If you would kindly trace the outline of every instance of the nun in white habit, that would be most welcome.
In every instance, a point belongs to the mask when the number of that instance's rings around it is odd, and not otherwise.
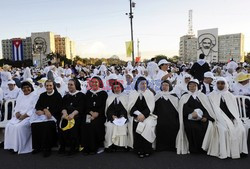
[[[134,148],[139,158],[149,157],[152,152],[152,144],[155,140],[156,139],[155,130],[157,122],[157,116],[153,114],[154,109],[155,105],[154,95],[153,94],[147,87],[148,83],[144,77],[139,77],[136,82],[135,87],[135,91],[130,92],[129,96],[128,107],[128,111],[130,116],[129,120],[128,129],[129,127],[128,145],[129,147]]]
[[[107,120],[105,124],[105,130],[106,130],[104,146],[108,151],[112,151],[118,148],[119,147],[127,147],[127,119],[128,121],[127,112],[127,103],[128,99],[127,95],[123,93],[124,87],[123,89],[123,85],[118,81],[114,81],[112,85],[112,90],[113,94],[110,94],[107,99],[106,104],[105,112]]]
[[[23,93],[18,96],[14,110],[14,115],[11,120],[7,123],[5,130],[5,140],[4,149],[11,150],[15,152],[18,152],[18,154],[28,153],[32,151],[32,145],[31,132],[30,119],[31,115],[35,112],[35,107],[34,109],[37,99],[37,97],[35,93],[32,85],[28,82],[23,82],[21,86]]]
[[[213,109],[215,114],[218,121],[218,126],[219,142],[219,150],[218,154],[219,158],[223,159],[229,157],[234,159],[239,158],[241,154],[248,154],[247,143],[247,136],[246,131],[240,118],[239,117],[239,112],[237,102],[235,96],[228,91],[228,84],[225,78],[220,77],[216,80],[216,84],[213,92],[208,96]]]

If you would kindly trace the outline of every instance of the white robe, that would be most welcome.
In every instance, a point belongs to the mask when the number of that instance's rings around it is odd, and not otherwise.
[[[123,147],[127,147],[127,128],[128,124],[126,123],[122,126],[118,126],[114,124],[111,122],[106,122],[105,124],[105,128],[106,132],[105,135],[105,139],[104,144],[105,148],[107,148],[111,146],[113,144],[117,146]],[[115,99],[116,98],[120,101],[126,110],[127,110],[127,103],[128,99],[127,95],[122,93],[123,94],[116,95],[118,94],[113,94],[109,95],[107,99],[106,104],[105,115],[107,110],[107,109],[112,103]]]
[[[32,151],[32,143],[30,122],[30,117],[34,113],[35,109],[34,109],[37,99],[35,92],[33,92],[28,95],[26,95],[20,94],[17,99],[15,108],[14,109],[14,114],[12,118],[7,124],[5,130],[5,140],[4,149],[12,149],[19,154],[28,153]],[[30,116],[28,117],[21,121],[17,119],[15,115],[18,111],[21,115],[26,114]]]
[[[154,109],[155,105],[155,102],[153,93],[149,90],[147,89],[146,91],[142,93],[145,99],[147,104],[150,111],[150,115],[144,121],[145,126],[144,130],[141,134],[146,140],[152,143],[154,143],[154,142],[156,138],[155,130],[157,123],[157,116],[153,114]],[[133,142],[134,144],[133,137],[133,122],[134,118],[130,116],[130,112],[132,108],[136,102],[138,98],[139,96],[140,98],[140,93],[134,90],[129,94],[128,107],[128,115],[129,119],[128,126],[128,146],[132,148],[133,148]]]
[[[219,136],[219,158],[223,159],[229,157],[234,158],[232,159],[240,158],[240,154],[243,153],[248,154],[247,143],[247,138],[246,131],[240,118],[239,117],[239,113],[236,99],[234,95],[227,91],[221,92],[217,91],[213,91],[209,96],[210,101],[218,122],[217,122],[220,127],[218,128]],[[234,117],[235,118],[234,122],[231,121],[225,113],[221,110],[220,105],[221,99],[222,95],[228,107],[228,108]]]

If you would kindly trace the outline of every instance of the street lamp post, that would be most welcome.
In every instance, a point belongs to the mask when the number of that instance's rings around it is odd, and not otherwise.
[[[129,14],[127,13],[125,14],[129,15],[130,20],[131,32],[131,36],[132,50],[132,64],[135,65],[134,54],[134,48],[133,33],[133,13],[132,8],[135,8],[135,4],[137,3],[133,2],[131,1],[133,0],[129,0],[130,2],[130,10]]]

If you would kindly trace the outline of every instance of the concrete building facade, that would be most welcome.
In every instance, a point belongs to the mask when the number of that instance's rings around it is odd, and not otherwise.
[[[185,35],[180,38],[179,49],[179,56],[181,57],[184,62],[190,62],[196,60],[197,56],[197,38],[193,35]]]
[[[223,35],[219,36],[219,62],[226,62],[230,60],[232,57],[235,61],[240,62],[244,62],[244,35],[241,33],[237,33],[239,34],[233,34]]]

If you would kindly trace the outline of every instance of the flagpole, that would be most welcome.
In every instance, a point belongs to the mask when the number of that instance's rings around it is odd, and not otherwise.
[[[130,11],[129,15],[130,21],[131,32],[131,36],[132,50],[132,61],[133,67],[135,65],[134,54],[134,48],[133,33],[133,15],[132,8],[135,7],[135,3],[130,0]]]

